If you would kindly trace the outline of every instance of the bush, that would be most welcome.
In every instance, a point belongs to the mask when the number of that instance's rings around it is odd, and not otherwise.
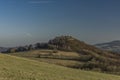
[[[82,69],[84,69],[91,70],[97,67],[97,64],[93,62],[86,62],[88,63],[84,63],[81,68]]]
[[[53,53],[58,53],[58,50],[53,50]]]
[[[90,55],[83,55],[85,56],[80,56],[80,59],[79,60],[84,62],[91,61],[93,57]]]

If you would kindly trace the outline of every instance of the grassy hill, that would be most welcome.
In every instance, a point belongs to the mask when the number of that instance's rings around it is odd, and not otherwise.
[[[80,57],[78,56],[80,55],[75,52],[70,52],[58,51],[57,53],[53,53],[52,54],[53,50],[34,50],[30,51],[24,52],[19,52],[8,54],[11,55],[22,57],[27,58],[34,60],[38,60],[37,61],[50,63],[59,65],[67,67],[72,67],[72,68],[76,66],[77,66],[77,63],[79,66],[80,62],[79,61],[69,60],[67,58],[71,57],[69,58],[75,57],[73,58]],[[40,55],[41,55],[41,57],[37,57]],[[53,55],[50,55],[51,54]]]
[[[8,55],[0,54],[0,80],[59,80],[57,79],[62,80],[120,80],[120,76],[111,75],[99,73],[85,71],[79,70],[63,67],[50,64],[47,63],[39,62],[36,61],[23,58],[21,58],[13,56]]]
[[[78,66],[79,68],[84,69],[95,70],[105,72],[116,74],[120,74],[120,54],[115,53],[106,51],[103,51],[91,45],[87,44],[86,43],[75,38],[71,36],[59,36],[61,37],[56,37],[53,39],[49,41],[50,46],[51,45],[55,45],[53,47],[59,50],[69,51],[73,51],[78,53],[80,57],[75,59],[74,57],[74,60],[78,60],[80,62],[84,62],[85,64],[81,66],[81,65]],[[73,58],[72,59],[73,61]]]
[[[69,52],[61,51],[57,51],[57,53],[54,53],[54,50],[48,50],[44,49],[46,50],[35,50],[24,52],[20,52],[12,53],[8,54],[11,55],[27,58],[35,60],[42,62],[45,62],[59,65],[72,68],[87,70],[102,72],[110,73],[115,74],[116,74],[120,75],[120,69],[119,64],[120,66],[119,61],[120,63],[119,59],[116,59],[120,57],[116,55],[116,56],[111,54],[110,53],[108,57],[108,54],[109,53],[104,53],[104,55],[101,55],[100,53],[100,55],[94,52],[88,51],[83,51],[87,53],[82,54],[75,52]],[[110,55],[114,57],[109,57]],[[107,54],[107,56],[105,55],[106,54]]]
[[[70,36],[59,36],[61,37],[56,37],[48,42],[49,43],[42,44],[44,43],[37,43],[33,48],[31,44],[31,46],[29,46],[28,50],[25,50],[23,49],[27,47],[22,47],[16,48],[17,50],[12,49],[12,50],[9,51],[12,52],[10,55],[13,55],[27,58],[32,59],[39,61],[55,64],[65,66],[67,67],[79,69],[86,70],[96,71],[106,73],[115,74],[120,75],[120,54],[115,53],[106,51],[103,51],[91,45],[87,44],[86,43],[79,40]],[[45,50],[40,50],[43,49]]]
[[[85,42],[79,40],[71,36],[57,36],[59,37],[55,37],[54,39],[49,40],[48,44],[49,42],[49,45],[52,45],[52,47],[60,50],[69,51],[79,51],[85,49],[85,50],[96,51],[100,51],[100,50],[93,46],[85,43]]]

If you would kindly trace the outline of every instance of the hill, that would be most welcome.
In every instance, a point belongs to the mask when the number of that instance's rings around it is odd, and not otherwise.
[[[114,41],[105,43],[95,44],[95,46],[103,50],[106,50],[115,52],[120,53],[120,40],[118,40]]]
[[[28,58],[40,61],[49,62],[47,63],[52,63],[64,66],[78,69],[89,70],[103,72],[109,73],[116,74],[120,75],[120,54],[115,54],[111,52],[101,50],[91,45],[87,44],[84,42],[70,36],[60,36],[50,40],[49,41],[48,43],[38,43],[33,46],[34,45],[31,45],[27,47],[21,47],[17,48],[17,47],[10,50],[12,53],[11,55],[14,55]],[[42,49],[44,49],[44,51],[39,51]],[[20,52],[22,53],[17,53]]]
[[[55,37],[54,39],[49,40],[48,44],[52,46],[52,47],[57,49],[60,50],[69,51],[73,51],[77,52],[78,50],[78,52],[84,49],[84,50],[97,51],[97,52],[100,51],[100,50],[93,46],[85,43],[85,42],[79,40],[71,36],[57,36],[59,37]]]
[[[0,52],[4,52],[8,50],[8,48],[2,47],[0,47]]]
[[[82,54],[75,52],[70,52],[60,51],[54,52],[54,50],[49,50],[43,49],[45,50],[35,50],[24,52],[14,53],[8,54],[11,55],[27,58],[35,60],[42,62],[46,62],[49,63],[63,66],[73,68],[87,70],[102,72],[110,73],[115,74],[120,74],[120,69],[119,64],[120,66],[119,58],[120,56],[111,55],[111,54],[108,56],[106,56],[99,55],[95,53],[88,51],[90,52],[85,51],[87,52],[83,54],[82,52]],[[110,57],[114,56],[113,57],[113,58]],[[106,55],[106,53],[104,54],[105,55]],[[108,55],[108,52],[107,54]]]
[[[16,57],[8,55],[0,54],[0,80],[59,80],[57,79],[62,80],[120,80],[120,76],[111,75],[99,73],[86,71],[72,69],[64,67],[54,65],[46,63],[36,61],[23,58]]]
[[[86,43],[75,38],[71,36],[57,36],[59,37],[54,37],[56,38],[52,39],[45,43],[38,43],[31,45],[33,44],[22,46],[9,48],[6,52],[9,53],[16,52],[20,52],[33,50],[42,49],[53,49],[51,50],[55,49],[65,51],[71,51],[78,52],[84,49],[85,50],[96,51],[98,51],[96,52],[101,51],[95,47],[91,45],[86,44]],[[5,53],[5,52],[6,51],[2,52]]]

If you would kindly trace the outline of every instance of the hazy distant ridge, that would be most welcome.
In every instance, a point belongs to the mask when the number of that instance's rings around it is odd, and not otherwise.
[[[103,50],[106,50],[116,52],[120,52],[120,40],[118,40],[114,41],[105,43],[95,44],[95,46]]]

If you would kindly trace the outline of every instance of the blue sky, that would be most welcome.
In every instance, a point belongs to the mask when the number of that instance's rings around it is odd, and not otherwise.
[[[52,38],[56,36],[65,35],[71,35],[79,39],[88,43],[92,44],[110,41],[115,40],[120,40],[120,4],[120,0],[0,0],[0,46],[15,46],[22,45],[39,42],[45,42]]]

